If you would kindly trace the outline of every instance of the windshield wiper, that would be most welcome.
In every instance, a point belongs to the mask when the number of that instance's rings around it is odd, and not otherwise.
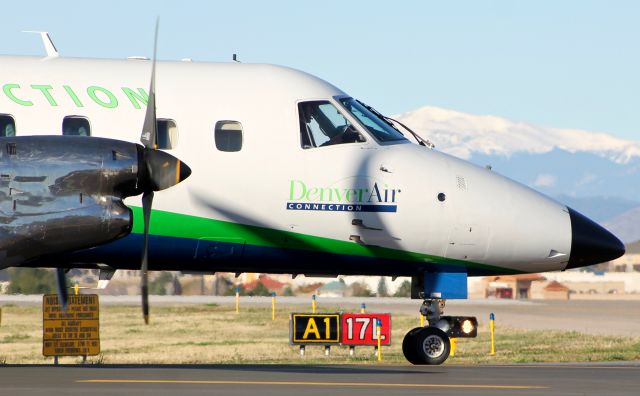
[[[392,118],[385,116],[379,112],[374,108],[366,104],[361,101],[356,99],[356,101],[383,121],[395,129],[402,134],[402,132],[397,128],[396,124],[400,126],[412,135],[419,145],[427,147],[431,149],[435,148],[435,144],[428,140],[423,138],[407,126],[401,122]]]

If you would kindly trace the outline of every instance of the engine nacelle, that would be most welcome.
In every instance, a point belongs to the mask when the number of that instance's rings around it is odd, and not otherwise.
[[[24,137],[0,137],[0,268],[19,265],[31,259],[44,255],[76,250],[107,243],[130,233],[133,222],[132,212],[121,201],[125,197],[139,194],[139,178],[141,146],[123,141],[90,137],[70,136],[26,136]]]

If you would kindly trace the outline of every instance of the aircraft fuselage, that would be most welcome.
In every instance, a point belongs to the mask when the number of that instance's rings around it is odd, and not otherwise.
[[[347,94],[323,80],[289,68],[267,65],[160,62],[157,69],[157,117],[172,125],[168,152],[190,166],[193,174],[183,182],[156,195],[150,230],[149,269],[158,270],[257,272],[336,275],[347,274],[410,276],[426,272],[462,272],[472,275],[516,273],[562,270],[623,254],[619,240],[556,201],[495,172],[448,155],[384,133]],[[76,125],[67,119],[86,119],[91,136],[138,143],[147,99],[150,62],[135,60],[43,59],[31,57],[1,57],[0,62],[0,117],[14,119],[16,136],[62,135],[64,127]],[[142,234],[142,220],[139,196],[124,201],[133,211],[132,233],[120,239],[88,249],[39,257],[22,265],[91,267],[98,262],[116,268],[139,269]],[[596,255],[583,254],[587,247],[596,249]],[[589,241],[589,235],[597,235],[596,242]],[[55,181],[44,179],[43,187]]]

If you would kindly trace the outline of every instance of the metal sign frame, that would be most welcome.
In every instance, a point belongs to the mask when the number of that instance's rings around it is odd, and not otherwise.
[[[383,322],[382,333],[385,337],[381,341],[381,345],[387,346],[391,346],[391,335],[392,321],[390,313],[349,313],[341,312],[319,313],[290,313],[289,334],[290,345],[323,345],[328,346],[332,345],[353,346],[377,346],[377,327],[376,325],[378,318]],[[319,322],[323,322],[328,319],[337,320],[336,337],[324,337],[317,339],[300,337],[298,326],[298,319],[313,317]],[[365,331],[364,338],[359,333],[357,339],[349,340],[346,339],[346,329],[344,325],[347,318],[353,318],[354,322],[359,322],[355,319],[362,319],[362,323],[358,326],[353,325],[352,330]],[[320,333],[326,330],[326,325],[321,330],[316,324],[311,331],[314,333]],[[368,322],[365,330],[363,330],[364,322]],[[308,330],[308,323],[305,329]]]

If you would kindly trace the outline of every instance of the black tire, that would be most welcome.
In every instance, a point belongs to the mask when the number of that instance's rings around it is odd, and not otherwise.
[[[403,340],[402,346],[402,350],[405,357],[409,362],[415,365],[424,364],[418,355],[417,351],[418,347],[416,336],[417,332],[424,328],[422,327],[416,327],[408,332],[405,336]]]
[[[445,332],[438,328],[429,326],[421,329],[415,333],[416,345],[416,353],[421,364],[432,365],[437,365],[441,364],[449,357],[450,351],[450,342],[449,338]]]

